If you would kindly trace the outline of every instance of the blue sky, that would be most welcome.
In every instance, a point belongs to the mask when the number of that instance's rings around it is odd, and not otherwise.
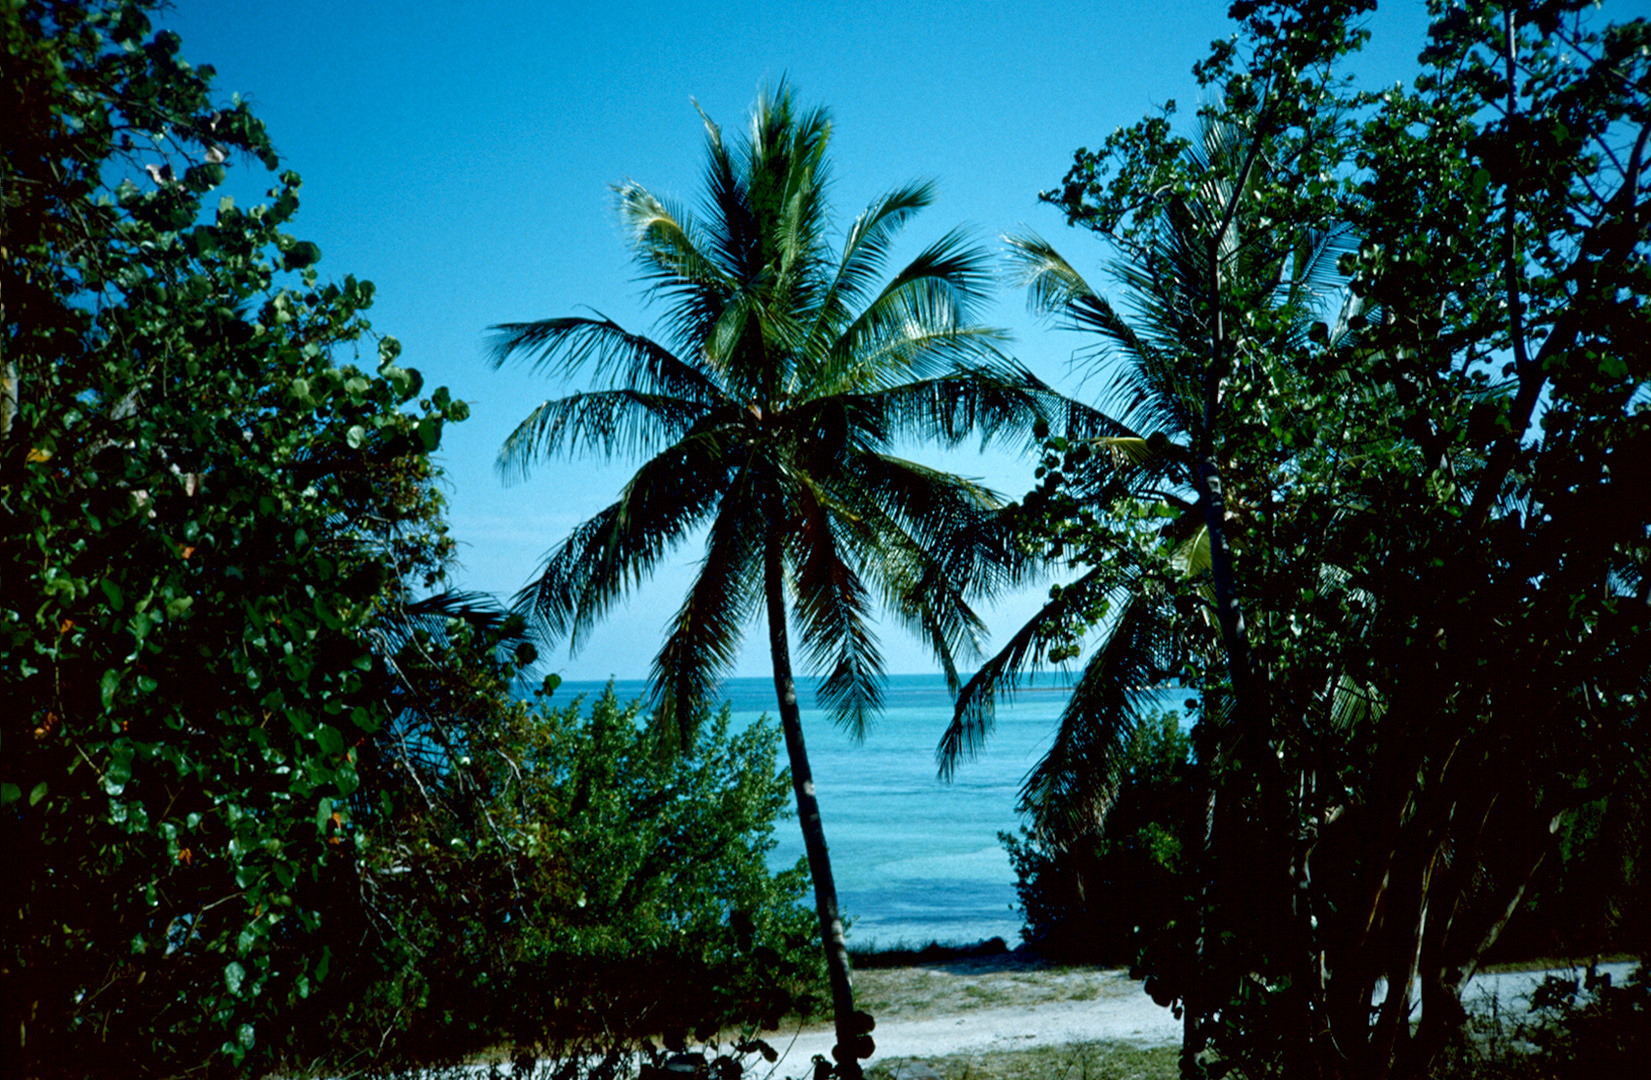
[[[965,225],[995,249],[1001,234],[1031,227],[1053,241],[1094,281],[1105,253],[1093,236],[1069,230],[1035,196],[1061,179],[1074,153],[1174,98],[1189,118],[1200,97],[1189,68],[1230,31],[1223,2],[1126,3],[812,2],[361,2],[178,0],[158,23],[180,33],[190,62],[215,66],[219,91],[248,97],[304,186],[295,233],[320,245],[324,278],[352,273],[377,285],[374,328],[403,342],[402,362],[471,404],[471,419],[447,430],[441,450],[453,531],[463,546],[456,585],[510,597],[571,527],[611,502],[628,473],[624,462],[552,460],[507,489],[492,466],[501,441],[534,404],[573,391],[521,369],[492,370],[483,355],[486,326],[597,309],[632,330],[650,328],[609,187],[628,179],[688,204],[697,199],[703,134],[694,101],[727,130],[741,126],[760,88],[788,78],[803,105],[824,104],[833,112],[834,204],[841,227],[881,192],[910,179],[935,179],[939,197],[906,231],[907,258],[951,227]],[[688,546],[572,657],[561,647],[546,652],[547,665],[574,680],[644,676],[700,552]],[[1029,317],[1021,297],[1005,286],[987,320],[1013,332],[1018,359],[1067,392],[1094,399],[1100,383],[1069,363],[1082,340]],[[1422,39],[1424,0],[1397,0],[1370,21],[1377,40],[1347,68],[1366,87],[1407,77]],[[925,456],[1018,498],[1032,483],[1030,462],[965,453]],[[881,637],[890,672],[932,671],[926,652],[892,626]],[[985,610],[996,642],[1013,632],[1041,600],[1041,587]],[[767,675],[766,634],[753,625],[736,674]],[[243,165],[231,185],[256,194],[269,180]]]

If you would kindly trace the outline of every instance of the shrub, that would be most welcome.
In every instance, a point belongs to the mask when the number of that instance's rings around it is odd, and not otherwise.
[[[1192,840],[1182,835],[1191,817],[1181,807],[1190,796],[1185,774],[1191,745],[1173,715],[1166,713],[1136,729],[1127,752],[1122,781],[1104,821],[1060,844],[1023,829],[1021,838],[999,833],[1017,875],[1017,891],[1026,921],[1021,936],[1042,953],[1068,961],[1119,964],[1133,963],[1146,943],[1140,931],[1174,920],[1165,916],[1186,905],[1189,893],[1184,860]]]
[[[1651,975],[1642,962],[1620,986],[1613,984],[1609,975],[1598,975],[1590,967],[1585,977],[1549,975],[1530,993],[1528,1015],[1509,1023],[1503,1015],[1479,1016],[1472,1027],[1481,1037],[1464,1043],[1439,1075],[1441,1080],[1592,1080],[1597,1077],[1626,1076],[1643,1070],[1643,1063],[1651,1057]]]
[[[663,755],[635,705],[621,705],[610,689],[596,700],[553,707],[543,692],[530,701],[502,702],[495,717],[450,730],[444,769],[424,796],[364,851],[375,894],[368,909],[386,930],[380,964],[358,971],[348,1007],[309,1027],[369,1052],[337,1064],[376,1069],[453,1062],[488,1051],[567,1060],[630,1056],[650,1037],[675,1047],[731,1029],[776,1025],[781,1015],[817,1005],[800,988],[818,984],[818,945],[811,914],[797,903],[808,887],[802,866],[771,875],[766,862],[775,821],[786,809],[790,780],[774,771],[778,734],[767,722],[733,733],[726,710],[703,729],[686,755]],[[324,1056],[326,1044],[293,1047],[294,1065]]]
[[[245,103],[213,104],[209,70],[184,63],[176,35],[152,32],[143,2],[30,0],[0,5],[6,64],[0,68],[0,289],[5,316],[0,345],[0,847],[18,871],[6,881],[0,1005],[7,1070],[26,1076],[152,1075],[258,1064],[292,1008],[326,983],[335,941],[354,898],[347,812],[362,790],[358,751],[382,730],[389,677],[371,639],[378,616],[421,572],[437,577],[447,549],[428,455],[465,408],[441,389],[421,402],[418,373],[396,366],[397,345],[369,328],[370,282],[319,278],[319,249],[286,233],[298,208],[299,176],[282,171],[262,207],[215,196],[229,166],[279,166],[267,133]]]

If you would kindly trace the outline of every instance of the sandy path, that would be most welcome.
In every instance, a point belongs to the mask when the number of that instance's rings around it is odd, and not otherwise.
[[[924,967],[857,972],[857,997],[879,1020],[874,1036],[878,1049],[868,1064],[887,1059],[935,1057],[972,1052],[1009,1050],[1092,1041],[1122,1041],[1153,1045],[1178,1045],[1182,1027],[1167,1008],[1158,1007],[1123,970],[1063,968],[1010,956]],[[803,1077],[814,1055],[828,1056],[835,1040],[829,1028],[813,1028],[797,1033],[767,1033],[766,1038],[783,1056],[776,1076]],[[1523,998],[1539,983],[1545,972],[1513,972],[1475,977],[1466,995],[1471,1006],[1488,1007],[1493,996],[1501,1009],[1523,1011]],[[1602,964],[1599,969],[1620,984],[1633,964]]]
[[[1085,1041],[1135,1041],[1155,1046],[1179,1043],[1181,1027],[1168,1010],[1154,1005],[1143,992],[1137,1002],[1100,1001],[1053,1003],[1029,1007],[982,1009],[965,1016],[880,1023],[874,1035],[878,1051],[866,1064],[886,1058],[926,1058],[981,1051],[1015,1050]],[[800,1033],[791,1045],[769,1036],[784,1056],[782,1073],[796,1076],[815,1054],[827,1056],[835,1040],[832,1032],[812,1030]]]
[[[1127,1041],[1158,1045],[1179,1043],[1180,1024],[1167,1009],[1154,1005],[1137,983],[1119,969],[1065,968],[1010,955],[923,967],[863,971],[856,974],[857,998],[879,1021],[873,1036],[878,1050],[868,1063],[891,1058],[924,1058],[988,1050],[1012,1050],[1096,1040]],[[815,1054],[828,1056],[835,1039],[829,1028],[813,1028],[797,1033],[769,1033],[766,1037],[784,1057],[779,1075],[800,1076]]]

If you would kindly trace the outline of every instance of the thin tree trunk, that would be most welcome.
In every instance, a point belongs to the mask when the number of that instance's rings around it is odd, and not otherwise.
[[[1216,791],[1208,773],[1205,769],[1200,774],[1203,787],[1203,813],[1199,833],[1199,845],[1192,862],[1199,877],[1198,921],[1194,946],[1194,977],[1183,990],[1182,1042],[1178,1061],[1180,1077],[1184,1080],[1198,1080],[1207,1075],[1202,1063],[1201,1056],[1207,1044],[1204,991],[1200,984],[1208,969],[1206,952],[1212,881],[1210,857],[1216,812]]]
[[[825,836],[800,722],[800,714],[789,655],[780,548],[777,536],[767,540],[764,561],[766,600],[774,678],[780,716],[817,909],[830,984],[837,1045],[832,1054],[838,1061],[838,1075],[854,1080],[863,1075],[856,1052],[859,1036],[864,1034],[856,1020],[848,956]]]
[[[19,398],[18,385],[18,371],[15,363],[9,362],[0,363],[0,441],[8,436],[18,409]]]

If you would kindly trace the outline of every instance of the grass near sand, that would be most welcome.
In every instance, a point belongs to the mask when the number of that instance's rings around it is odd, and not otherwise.
[[[901,948],[858,954],[853,958],[859,1003],[881,1020],[914,1020],[940,1015],[966,1016],[973,1010],[1016,1006],[1031,1009],[1045,1003],[1139,994],[1141,989],[1122,970],[1060,964],[1032,955],[1007,952],[1000,940],[962,949],[931,945],[919,949]],[[1150,1047],[1128,1042],[1086,1042],[1002,1050],[985,1050],[941,1056],[881,1059],[867,1071],[868,1080],[1176,1080],[1178,1046]]]
[[[868,1080],[1176,1080],[1178,1047],[1144,1047],[1126,1043],[1102,1042],[1036,1047],[1018,1050],[971,1053],[942,1057],[880,1061],[867,1071]]]

